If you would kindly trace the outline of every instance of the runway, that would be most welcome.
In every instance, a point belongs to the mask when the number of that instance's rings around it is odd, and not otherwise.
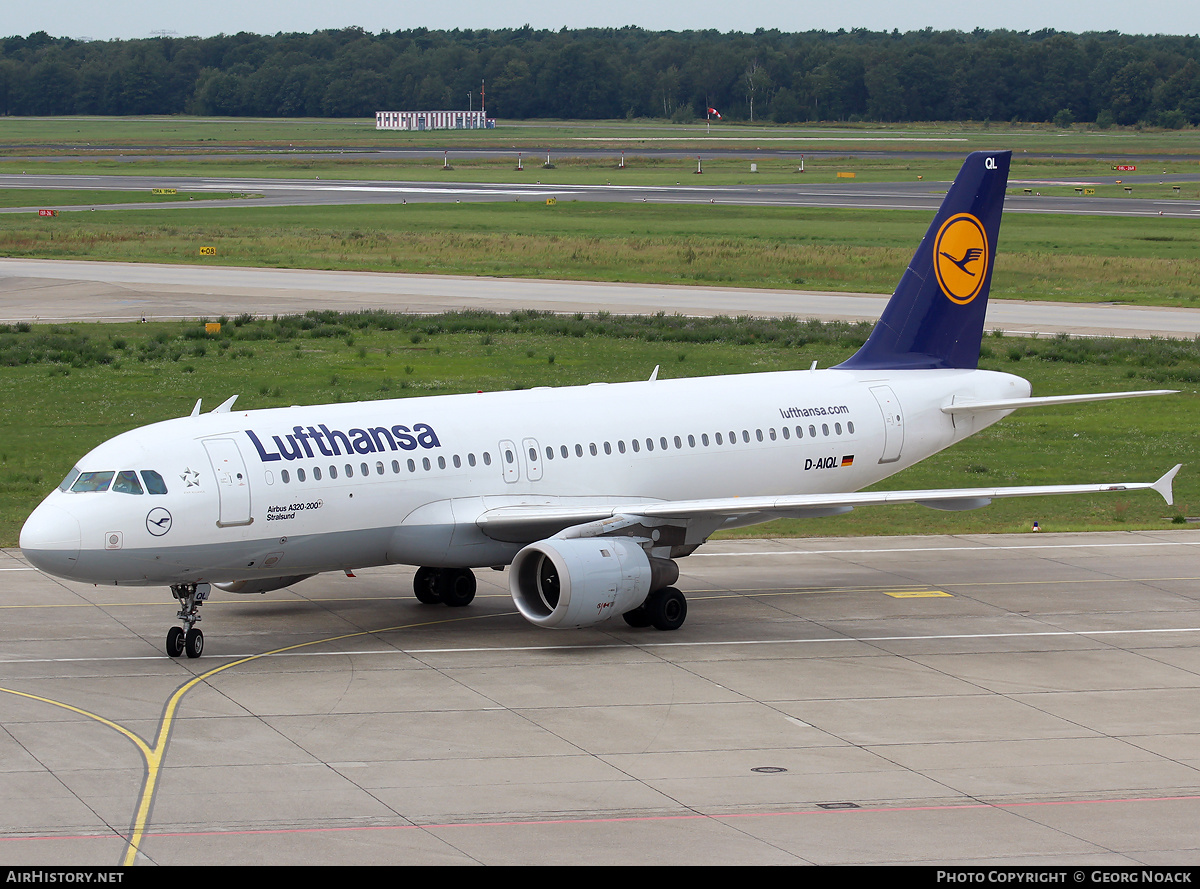
[[[57,207],[61,213],[133,209],[159,212],[207,207],[347,205],[419,202],[544,201],[548,199],[582,201],[671,203],[820,208],[917,210],[934,213],[951,183],[930,181],[883,183],[821,183],[807,180],[799,173],[795,183],[708,185],[702,177],[683,172],[677,185],[659,187],[621,184],[619,171],[614,170],[608,184],[544,185],[532,168],[509,183],[482,183],[443,181],[322,180],[318,178],[200,177],[124,175],[0,174],[0,189],[64,189],[146,191],[155,188],[175,188],[197,199],[177,202],[81,205]],[[1048,185],[1075,186],[1075,181],[1040,180],[1033,182],[1012,179],[1009,190],[1030,188],[1031,194],[1010,194],[1005,201],[1005,212],[1104,216],[1200,218],[1200,201],[1172,198],[1053,196],[1036,193]],[[1196,175],[1141,177],[1135,187],[1139,190],[1151,182],[1192,182]],[[212,192],[252,195],[246,200],[204,200]],[[0,213],[35,214],[40,207],[0,208]],[[1117,181],[1112,176],[1096,176],[1088,184]]]
[[[17,551],[1,552],[0,726],[0,849],[7,864],[119,864],[136,834],[138,864],[788,864],[1193,865],[1200,854],[1200,574],[1196,560],[1200,531],[717,542],[681,562],[689,621],[674,634],[631,629],[618,621],[587,631],[539,631],[515,614],[503,574],[480,570],[480,597],[463,611],[416,604],[407,568],[389,568],[316,578],[267,597],[218,594],[204,609],[205,657],[171,661],[161,651],[175,609],[165,589],[95,587],[58,581],[27,568]]]
[[[34,322],[159,320],[235,316],[252,307],[257,315],[302,313],[311,310],[355,311],[365,308],[422,313],[467,310],[508,311],[530,309],[572,313],[605,310],[620,314],[649,314],[661,311],[695,316],[736,315],[876,321],[888,298],[878,294],[659,285],[643,285],[500,278],[76,261],[0,259],[0,323]],[[988,306],[987,327],[1015,334],[1050,334],[1189,337],[1200,335],[1200,309],[1022,301],[993,299]]]

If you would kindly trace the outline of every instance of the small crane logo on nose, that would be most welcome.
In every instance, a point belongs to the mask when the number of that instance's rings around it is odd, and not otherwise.
[[[157,507],[149,512],[146,519],[146,526],[149,533],[155,536],[161,536],[166,534],[170,530],[172,523],[172,516],[166,508]]]

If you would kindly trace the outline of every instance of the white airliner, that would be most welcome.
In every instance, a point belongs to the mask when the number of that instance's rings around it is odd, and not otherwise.
[[[241,411],[229,400],[210,413],[172,419],[121,434],[88,453],[25,522],[19,543],[30,563],[51,574],[92,583],[169,586],[181,608],[166,641],[169,655],[200,656],[204,637],[195,625],[211,585],[243,594],[281,589],[318,573],[392,564],[420,566],[413,583],[419,601],[462,607],[475,597],[474,567],[508,565],[511,594],[524,617],[544,627],[585,627],[621,614],[630,625],[677,629],[687,616],[675,559],[689,555],[717,530],[779,518],[840,514],[858,506],[907,502],[950,510],[978,508],[999,497],[1156,489],[1170,504],[1175,467],[1155,482],[856,493],[1025,407],[1157,394],[1168,390],[1033,398],[1026,379],[976,368],[1011,153],[970,154],[870,338],[854,356],[832,369],[712,377],[590,386]]]

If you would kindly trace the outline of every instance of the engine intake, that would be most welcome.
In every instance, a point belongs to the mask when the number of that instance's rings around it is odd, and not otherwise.
[[[520,613],[535,625],[551,628],[575,628],[591,626],[639,607],[645,601],[660,570],[655,571],[648,556],[639,544],[628,538],[551,538],[528,545],[517,554],[511,566],[509,581],[511,594]]]

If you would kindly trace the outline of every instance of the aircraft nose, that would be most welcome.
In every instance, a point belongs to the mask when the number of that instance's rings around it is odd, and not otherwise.
[[[42,503],[29,517],[22,528],[19,540],[21,551],[28,561],[41,570],[54,575],[71,577],[78,562],[81,534],[79,523],[72,514],[56,506]]]

